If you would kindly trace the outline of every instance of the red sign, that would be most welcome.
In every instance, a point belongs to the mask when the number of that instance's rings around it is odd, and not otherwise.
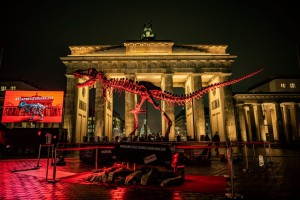
[[[64,91],[15,91],[7,90],[5,93],[5,97],[3,109],[2,119],[2,123],[6,123],[27,122],[27,121],[32,122],[39,122],[43,123],[48,122],[62,122],[62,115],[63,105]]]

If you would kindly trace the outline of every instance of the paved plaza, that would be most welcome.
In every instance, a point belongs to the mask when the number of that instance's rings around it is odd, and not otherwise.
[[[12,171],[32,168],[37,165],[37,159],[14,159],[12,158],[0,160],[0,200],[33,199],[99,199],[104,200],[109,199],[122,200],[146,199],[157,200],[161,199],[168,200],[173,200],[214,199],[241,199],[241,195],[245,199],[294,199],[299,197],[300,193],[299,185],[300,175],[299,171],[300,167],[300,150],[296,148],[271,148],[271,154],[268,154],[270,149],[258,148],[253,149],[249,146],[247,149],[249,154],[246,159],[243,148],[233,151],[241,154],[242,160],[237,159],[233,164],[233,170],[234,174],[233,179],[227,178],[227,184],[225,193],[200,193],[173,191],[163,189],[143,189],[120,187],[106,187],[90,184],[68,183],[62,181],[59,176],[59,172],[63,172],[73,174],[90,171],[95,168],[95,164],[82,162],[78,156],[68,155],[65,160],[67,164],[64,166],[57,166],[57,175],[55,183],[50,183],[46,181],[46,173],[41,176],[24,174]],[[228,176],[229,171],[227,162],[222,162],[218,156],[212,155],[211,161],[204,163],[193,162],[186,164],[185,169],[186,174],[202,175],[207,176]],[[40,161],[40,169],[31,171],[45,170],[47,165],[47,159],[43,157]],[[264,166],[259,166],[258,155],[264,155]],[[48,180],[53,180],[52,171],[49,171]],[[48,170],[53,170],[51,164]]]

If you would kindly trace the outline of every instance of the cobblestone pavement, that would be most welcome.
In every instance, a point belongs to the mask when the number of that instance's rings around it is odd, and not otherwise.
[[[233,164],[233,179],[227,178],[227,191],[223,194],[218,194],[183,192],[163,190],[131,189],[119,187],[102,187],[98,185],[90,185],[71,183],[67,183],[60,181],[53,183],[46,182],[45,177],[39,177],[10,172],[12,170],[28,169],[37,165],[37,159],[12,159],[0,160],[0,200],[33,199],[99,199],[104,200],[108,199],[121,200],[147,199],[156,200],[162,199],[167,200],[183,200],[206,199],[246,199],[296,199],[300,194],[299,184],[300,176],[300,149],[271,149],[271,157],[267,149],[254,149],[248,148],[247,158],[244,153],[244,149],[236,149],[232,150],[237,154],[241,153],[241,161],[237,159]],[[190,163],[186,165],[185,170],[186,174],[228,176],[230,172],[227,162],[222,162],[218,156],[213,155],[210,162],[206,163]],[[66,157],[67,166],[58,166],[58,170],[76,173],[80,172],[91,171],[95,166],[94,164],[81,162],[77,157]],[[261,154],[265,156],[265,165],[260,168],[257,156]],[[42,168],[47,166],[45,157],[39,161]]]

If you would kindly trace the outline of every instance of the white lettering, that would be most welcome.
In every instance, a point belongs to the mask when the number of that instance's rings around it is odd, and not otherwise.
[[[130,145],[120,145],[120,148],[129,149],[135,149],[146,150],[161,151],[166,151],[166,148],[164,147],[158,147],[146,146]]]
[[[155,154],[154,154],[149,156],[145,158],[144,159],[144,163],[147,164],[156,160],[158,159],[156,158]]]
[[[17,101],[21,101],[36,100],[51,100],[55,98],[52,96],[45,96],[43,97],[17,97],[16,99]]]

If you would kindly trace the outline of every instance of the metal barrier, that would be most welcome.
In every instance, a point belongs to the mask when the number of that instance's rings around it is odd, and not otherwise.
[[[112,149],[115,147],[113,146],[89,146],[87,147],[73,147],[67,148],[69,147],[63,148],[56,148],[56,151],[68,151],[83,150],[87,150],[94,149],[96,150],[95,163],[95,169],[98,169],[98,149]]]
[[[268,156],[270,160],[269,163],[273,162],[272,161],[271,146],[270,142],[234,142],[230,143],[224,142],[220,142],[220,144],[217,148],[225,148],[226,150],[227,161],[228,173],[228,178],[230,178],[230,184],[231,188],[230,189],[230,193],[225,193],[225,198],[230,199],[243,199],[242,195],[235,192],[235,186],[234,177],[235,179],[234,173],[233,156],[233,152],[232,147],[238,147],[242,145],[244,146],[245,161],[246,167],[246,168],[242,170],[245,172],[252,172],[252,169],[249,169],[248,157],[248,152],[247,145],[252,145],[253,155],[253,160],[255,160],[256,156],[255,145],[263,145],[265,160],[266,158],[266,161]],[[206,148],[210,148],[212,149],[217,147],[215,146],[211,146],[191,145],[187,146],[181,145],[180,146],[176,146],[177,148],[188,149]],[[268,144],[268,155],[267,153],[266,144]],[[265,164],[264,167],[266,166]]]
[[[257,159],[256,158],[255,144],[256,145],[263,145],[264,153],[264,163],[267,163],[263,165],[265,166],[263,167],[269,166],[272,162],[271,143],[269,142],[244,142],[239,144],[243,144],[244,148],[245,160],[245,165],[246,165],[244,169],[242,170],[245,172],[253,172],[253,170],[249,168],[249,166],[248,161],[249,163],[248,155],[247,144],[250,145],[252,145],[253,153],[253,160]],[[268,144],[268,154],[267,151],[266,144]],[[268,159],[269,157],[269,161],[267,161]]]
[[[46,174],[46,182],[48,182],[48,175],[49,163],[50,151],[50,147],[53,147],[51,148],[52,162],[53,160],[54,144],[40,144],[39,149],[37,164],[38,167],[40,162],[41,148],[44,147],[48,147],[47,155],[47,159]],[[52,178],[55,180],[55,177]]]
[[[244,147],[245,167],[244,172],[251,172],[251,169],[249,169],[248,156],[249,158],[248,152],[247,145],[252,145],[253,153],[253,160],[256,156],[255,145],[262,144],[264,149],[266,160],[268,156],[269,158],[271,163],[272,161],[271,147],[270,142],[234,142],[230,143],[226,142],[220,142],[218,148],[222,148],[226,149],[227,162],[228,172],[228,178],[230,178],[231,185],[230,192],[225,194],[225,198],[232,199],[242,199],[243,197],[242,195],[235,192],[234,173],[233,156],[233,152],[232,148],[242,146]],[[65,151],[86,150],[95,149],[96,153],[95,158],[95,169],[98,169],[98,153],[99,155],[98,149],[112,149],[116,146],[99,146],[94,146],[83,147],[67,148],[54,148],[54,151],[52,150],[52,154],[54,153],[54,158],[55,160],[54,165],[53,176],[53,180],[47,182],[55,183],[60,180],[56,180],[56,161],[57,151]],[[193,150],[198,149],[211,149],[216,148],[216,146],[211,145],[207,145],[211,142],[197,142],[199,143],[194,143],[186,145],[180,144],[174,144],[173,147],[179,149],[189,149]],[[47,181],[48,172],[49,156],[49,151],[48,149],[46,180]],[[268,155],[266,149],[266,144],[268,144]],[[51,145],[41,145],[44,146],[48,146],[49,149]],[[53,149],[53,144],[51,148]],[[38,163],[39,165],[39,158]],[[40,153],[39,156],[40,158]]]

